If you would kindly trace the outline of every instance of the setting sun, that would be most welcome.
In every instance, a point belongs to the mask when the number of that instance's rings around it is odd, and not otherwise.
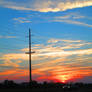
[[[71,79],[69,75],[60,75],[56,76],[56,79],[61,82],[65,83],[70,79]]]

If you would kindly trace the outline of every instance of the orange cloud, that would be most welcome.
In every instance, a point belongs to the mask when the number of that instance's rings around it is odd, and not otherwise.
[[[86,76],[92,76],[91,67],[75,67],[68,65],[63,66],[65,65],[63,65],[59,66],[61,65],[53,66],[49,66],[49,68],[46,64],[46,67],[44,64],[44,66],[37,69],[33,69],[32,72],[33,79],[40,81],[41,80],[47,80],[52,81],[50,80],[62,82],[68,82],[66,81],[82,78]],[[17,69],[12,69],[6,70],[0,73],[0,78],[4,80],[7,79],[11,79],[18,80],[22,78],[26,79],[27,77],[27,81],[29,80],[28,75],[29,77],[29,70],[27,69],[19,69],[15,68]],[[33,77],[36,76],[36,79]]]
[[[6,80],[4,79],[13,80],[21,80],[22,77],[26,78],[27,77],[28,77],[29,73],[27,69],[22,70],[24,69],[19,69],[15,68],[17,69],[13,68],[15,69],[4,70],[6,71],[0,72],[0,80]],[[30,79],[26,79],[28,80]]]
[[[66,82],[78,79],[88,76],[92,76],[91,69],[90,68],[82,70],[81,71],[79,67],[79,69],[77,68],[78,69],[74,68],[74,70],[68,67],[63,67],[65,66],[60,67],[60,69],[57,69],[58,67],[59,66],[55,67],[55,68],[54,72],[53,70],[51,71],[47,71],[50,73],[49,77],[47,72],[47,75],[42,76],[38,78],[38,80],[42,80],[43,79],[47,80],[48,79],[49,80],[50,79],[54,81],[65,82]],[[68,68],[68,72],[67,70]],[[86,68],[86,67],[85,66],[85,68]],[[63,70],[62,71],[62,69],[63,69]],[[65,69],[65,70],[64,71],[64,69]],[[56,71],[55,72],[55,70],[56,70]],[[76,73],[75,74],[75,72],[76,72]]]
[[[55,48],[51,43],[51,45],[43,46],[45,45],[35,45],[34,47],[36,46],[36,50],[35,48],[36,53],[32,54],[32,73],[33,79],[38,80],[50,80],[63,82],[67,82],[67,81],[76,79],[83,78],[86,76],[92,76],[92,74],[91,69],[92,71],[91,63],[92,59],[91,57],[92,53],[92,49],[90,47],[90,49],[72,50],[64,50],[64,47],[66,47],[66,44],[63,48],[62,46],[60,47],[56,46]],[[25,65],[21,66],[20,63],[22,63],[26,61],[28,62],[28,55],[22,52],[20,53],[14,53],[4,54],[0,59],[4,61],[2,65],[1,63],[0,66],[4,66],[13,67],[7,70],[5,69],[0,72],[0,78],[3,79],[12,79],[17,80],[23,78],[27,78],[27,82],[28,81],[29,71],[27,67],[29,66],[24,67],[26,66]],[[75,40],[64,40],[64,42],[71,43],[76,43],[76,46],[80,45],[82,41],[78,40],[74,41]],[[25,48],[20,51],[24,51],[28,49],[29,48]],[[86,47],[88,45],[85,42],[81,44],[85,44]],[[71,44],[68,44],[69,49],[70,48],[69,45]],[[75,45],[73,44],[71,47],[72,47]],[[53,41],[50,42],[53,43]],[[56,40],[55,42],[57,42]]]

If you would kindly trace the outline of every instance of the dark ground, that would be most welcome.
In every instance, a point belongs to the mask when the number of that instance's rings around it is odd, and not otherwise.
[[[47,89],[49,88],[44,89],[40,88],[41,89],[37,88],[34,88],[36,89],[1,89],[0,92],[92,92],[92,88],[90,89],[78,89],[74,90],[68,89],[63,89],[53,88]]]
[[[5,80],[3,83],[0,83],[0,92],[92,92],[92,84],[77,83],[73,84],[73,83],[66,84],[60,83],[49,83],[45,82],[41,84],[36,82],[37,81],[33,81],[30,83],[23,83],[19,84],[15,83],[12,81]]]

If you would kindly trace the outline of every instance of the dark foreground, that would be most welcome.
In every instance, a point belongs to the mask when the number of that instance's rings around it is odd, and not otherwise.
[[[45,89],[41,88],[37,88],[33,89],[0,89],[0,92],[8,92],[6,91],[11,92],[92,92],[92,88],[88,89],[90,88],[84,89],[86,88],[73,89],[69,89],[55,88],[45,88],[47,89],[43,88]]]
[[[38,82],[34,81],[30,83],[25,83],[17,84],[12,81],[9,81],[8,80],[4,81],[4,82],[0,84],[0,92],[92,92],[92,84],[88,84],[78,83],[72,84],[74,83],[63,84],[65,83],[49,83],[45,82],[41,84],[42,83],[36,83]]]

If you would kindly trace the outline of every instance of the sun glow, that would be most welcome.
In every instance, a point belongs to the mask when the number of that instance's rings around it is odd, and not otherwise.
[[[66,83],[67,81],[71,79],[72,78],[68,75],[59,75],[55,77],[57,78],[56,79],[60,82]]]

